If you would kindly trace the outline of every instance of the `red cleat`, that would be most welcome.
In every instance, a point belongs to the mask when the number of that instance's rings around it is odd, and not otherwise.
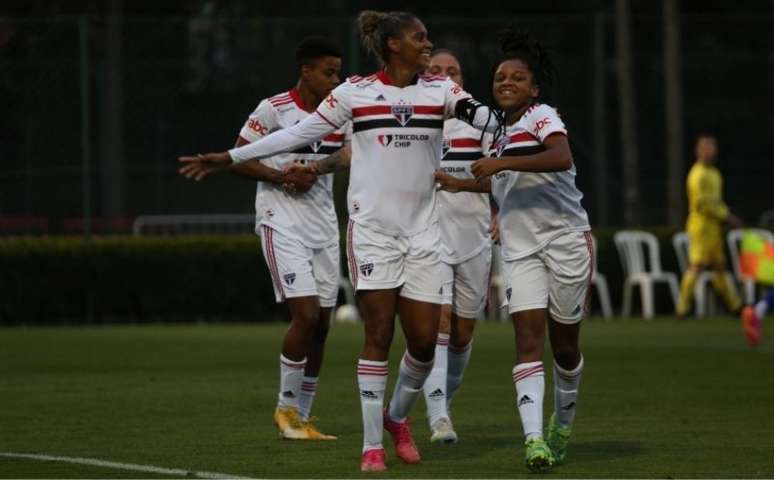
[[[397,456],[407,464],[417,464],[420,460],[420,456],[417,448],[413,440],[410,428],[410,420],[407,419],[403,422],[395,422],[389,416],[387,409],[385,408],[383,418],[384,428],[392,435]]]
[[[384,449],[372,449],[362,453],[361,466],[361,471],[366,472],[377,472],[386,470],[386,454]]]
[[[760,343],[761,333],[761,323],[755,311],[754,307],[749,305],[743,308],[741,313],[742,327],[748,343],[751,346],[756,346]]]

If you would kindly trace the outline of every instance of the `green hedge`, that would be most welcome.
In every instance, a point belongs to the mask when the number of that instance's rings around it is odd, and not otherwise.
[[[255,235],[239,236],[131,237],[94,237],[88,240],[78,237],[33,237],[0,239],[0,324],[69,323],[131,321],[265,320],[278,318],[285,309],[274,302],[271,280],[261,254],[259,240]],[[623,275],[613,239],[616,229],[595,229],[594,234],[598,242],[599,271],[607,275],[614,309],[620,309]],[[676,258],[670,243],[675,229],[649,229],[660,238],[662,263],[666,270],[678,271]],[[657,291],[659,312],[671,312],[673,308],[664,288]]]
[[[275,317],[281,308],[274,303],[271,282],[260,251],[259,239],[254,235],[239,236],[143,237],[94,237],[88,240],[78,237],[40,237],[0,239],[0,323],[5,324],[179,320],[190,321],[223,319],[260,320]]]

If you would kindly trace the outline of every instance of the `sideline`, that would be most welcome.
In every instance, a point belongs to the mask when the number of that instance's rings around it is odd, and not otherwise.
[[[214,472],[188,470],[127,463],[115,462],[90,458],[75,457],[55,456],[40,454],[14,453],[12,452],[0,452],[0,457],[46,461],[61,462],[117,469],[153,473],[181,477],[211,479],[228,479],[247,480],[251,477],[245,477],[229,474]]]

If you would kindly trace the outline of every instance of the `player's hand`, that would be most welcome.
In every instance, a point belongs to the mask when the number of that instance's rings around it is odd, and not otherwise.
[[[179,169],[179,173],[188,179],[192,179],[198,182],[204,179],[211,174],[230,166],[233,162],[228,152],[200,154],[194,156],[183,156],[178,158],[179,163],[185,164]]]
[[[496,214],[492,214],[490,225],[488,229],[488,233],[495,244],[500,244],[500,236],[498,218]]]
[[[441,190],[447,191],[451,193],[456,193],[460,191],[457,185],[457,178],[447,173],[441,168],[440,168],[435,171],[436,189]]]
[[[726,222],[729,226],[730,227],[735,229],[737,228],[741,228],[744,226],[744,222],[737,216],[733,214],[729,214],[726,220]]]
[[[315,183],[319,174],[316,166],[312,165],[304,165],[300,163],[294,163],[284,169],[283,188],[287,193],[294,194],[301,194],[310,190]]]
[[[489,157],[484,157],[479,159],[471,164],[471,172],[478,182],[485,178],[498,173],[501,169],[501,162],[497,159]]]

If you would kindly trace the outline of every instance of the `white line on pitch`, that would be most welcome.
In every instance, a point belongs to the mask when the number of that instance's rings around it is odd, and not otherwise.
[[[26,459],[45,461],[62,462],[125,470],[137,471],[167,475],[185,477],[194,477],[206,479],[230,479],[245,480],[251,477],[243,477],[224,473],[157,467],[156,466],[135,464],[107,461],[98,459],[75,457],[56,456],[40,454],[33,454],[6,452],[0,452],[0,457]]]

